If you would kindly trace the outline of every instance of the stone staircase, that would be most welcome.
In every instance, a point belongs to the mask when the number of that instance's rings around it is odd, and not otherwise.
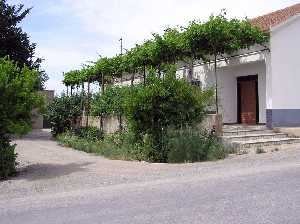
[[[230,146],[238,153],[245,153],[256,150],[259,148],[263,148],[268,147],[277,148],[280,146],[290,144],[300,144],[300,138],[295,137],[291,137],[284,133],[278,133],[270,129],[263,125],[223,125],[223,134],[222,139],[224,143]]]

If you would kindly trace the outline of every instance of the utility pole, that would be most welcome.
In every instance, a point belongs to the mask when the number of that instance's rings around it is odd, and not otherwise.
[[[119,41],[120,41],[120,54],[122,57],[123,53],[123,38],[121,37]],[[119,117],[119,130],[121,131],[123,130],[122,121],[122,114],[120,114]],[[121,86],[122,84],[123,75],[121,71],[121,78],[120,82],[121,80]]]
[[[122,37],[119,39],[120,43],[120,54],[122,57],[123,53],[123,38]],[[120,81],[122,85],[123,79],[123,74],[121,74]]]
[[[119,39],[120,43],[120,47],[121,57],[123,54],[123,38],[122,37]]]

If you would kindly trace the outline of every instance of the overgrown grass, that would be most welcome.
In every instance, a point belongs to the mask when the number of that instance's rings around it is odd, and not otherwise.
[[[146,160],[141,150],[139,152],[139,147],[136,146],[123,139],[124,138],[122,134],[118,134],[107,136],[102,140],[96,140],[92,141],[88,139],[77,136],[73,133],[67,132],[57,136],[57,141],[62,145],[73,148],[77,150],[84,151],[84,152],[97,154],[111,159],[130,160]]]
[[[76,133],[67,132],[56,136],[59,143],[65,146],[89,153],[97,154],[111,159],[130,160],[157,162],[162,160],[158,156],[159,154],[147,139],[147,135],[142,142],[136,142],[134,136],[130,133],[126,132],[113,134],[114,135],[108,135],[101,139],[81,137],[86,135],[77,136]],[[185,131],[175,132],[174,131],[167,134],[164,138],[164,152],[167,156],[165,162],[172,163],[178,163],[202,161],[224,159],[228,154],[228,150],[216,137],[203,133],[189,131]]]
[[[189,130],[181,132],[173,132],[169,137],[168,144],[167,149],[168,147],[168,162],[171,163],[193,162],[202,161],[217,160],[226,158],[229,152],[217,137],[208,134],[204,132],[204,133]]]

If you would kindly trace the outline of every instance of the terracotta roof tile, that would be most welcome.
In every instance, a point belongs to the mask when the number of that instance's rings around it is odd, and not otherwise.
[[[270,28],[271,27],[275,26],[285,21],[291,17],[299,13],[300,13],[300,3],[288,7],[262,16],[260,16],[256,18],[250,19],[250,22],[251,24],[260,28],[264,31],[268,31]]]

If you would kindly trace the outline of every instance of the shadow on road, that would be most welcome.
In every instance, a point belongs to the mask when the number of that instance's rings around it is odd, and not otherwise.
[[[36,164],[30,165],[26,167],[19,172],[18,178],[22,178],[27,180],[29,181],[33,181],[43,179],[50,179],[59,177],[67,175],[78,172],[83,172],[87,170],[88,170],[87,166],[93,163],[89,162],[86,162],[84,163],[80,163],[60,164]]]

